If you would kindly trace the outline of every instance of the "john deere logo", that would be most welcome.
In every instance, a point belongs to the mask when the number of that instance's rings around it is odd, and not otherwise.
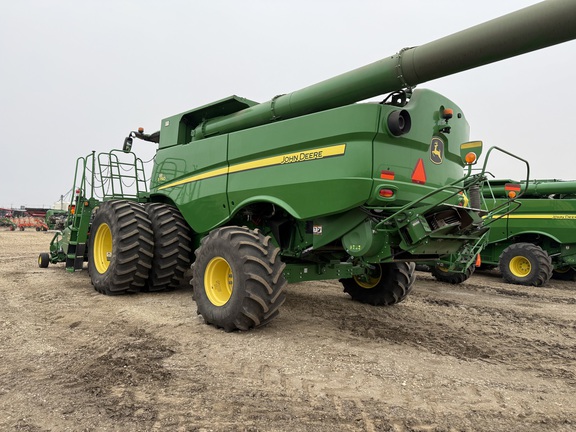
[[[444,143],[439,137],[434,137],[431,142],[430,151],[430,160],[435,164],[440,164],[443,162],[444,150]]]

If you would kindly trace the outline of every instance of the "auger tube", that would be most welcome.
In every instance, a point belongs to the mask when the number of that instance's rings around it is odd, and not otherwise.
[[[276,96],[271,100],[231,114],[206,120],[196,127],[192,135],[194,140],[269,123],[276,120],[296,117],[349,104],[394,91],[412,87],[425,82],[565,42],[576,38],[576,0],[548,0],[417,47],[405,48],[398,53],[378,61],[288,94]]]

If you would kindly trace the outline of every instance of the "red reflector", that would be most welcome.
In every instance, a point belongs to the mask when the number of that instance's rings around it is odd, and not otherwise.
[[[389,198],[394,196],[394,191],[389,189],[381,189],[379,192],[380,197]]]
[[[506,185],[505,183],[505,190],[507,191],[511,191],[520,192],[521,188],[520,184],[507,183]]]
[[[420,158],[417,163],[412,174],[412,182],[420,184],[425,184],[426,180],[426,175],[423,160],[424,159]]]
[[[385,170],[381,171],[381,179],[392,180],[394,180],[395,176],[395,173],[392,171]]]

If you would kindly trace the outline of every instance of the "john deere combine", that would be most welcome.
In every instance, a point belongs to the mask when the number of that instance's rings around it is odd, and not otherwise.
[[[525,285],[542,286],[553,276],[560,279],[576,280],[576,181],[544,180],[534,180],[520,185],[523,196],[513,203],[505,204],[512,207],[513,213],[494,218],[491,225],[488,245],[482,252],[481,257],[483,267],[494,267],[498,266],[504,280],[510,283]],[[510,181],[502,180],[496,181],[490,180],[482,190],[488,208],[501,205],[508,201],[509,193],[504,188]]]
[[[417,84],[576,38],[576,2],[551,0],[418,47],[404,49],[377,62],[263,103],[234,96],[163,119],[159,131],[148,135],[142,130],[131,132],[122,150],[78,159],[74,188],[78,191],[65,228],[51,243],[50,254],[40,254],[40,266],[64,261],[69,271],[81,269],[86,260],[94,289],[106,294],[163,289],[180,283],[186,270],[192,265],[192,283],[198,310],[207,323],[229,330],[253,328],[274,319],[285,298],[284,287],[289,282],[338,278],[352,299],[375,305],[392,305],[405,299],[414,283],[414,262],[449,258],[450,271],[466,270],[485,244],[487,231],[480,210],[463,205],[462,189],[482,183],[485,173],[470,174],[482,151],[482,142],[469,141],[469,126],[461,108],[451,100],[428,89],[413,89]],[[135,137],[158,144],[150,181],[144,177],[143,163],[130,152]],[[355,103],[362,100],[387,94],[381,103]]]

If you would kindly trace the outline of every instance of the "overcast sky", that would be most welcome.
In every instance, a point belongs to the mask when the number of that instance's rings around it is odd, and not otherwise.
[[[160,119],[235,94],[260,103],[391,55],[404,47],[419,45],[538,2],[530,0],[437,1],[421,0],[384,1],[352,0],[212,0],[208,1],[178,0],[0,0],[2,7],[0,14],[0,207],[50,206],[72,188],[75,162],[79,156],[120,147],[126,134],[142,125],[149,133],[160,129]],[[575,179],[576,146],[576,42],[571,42],[420,85],[448,96],[462,108],[471,126],[471,139],[483,140],[486,147],[498,145],[530,161],[532,178]],[[522,165],[509,163],[509,159],[497,158],[490,169],[497,177],[523,179]],[[133,149],[144,161],[152,158],[156,145],[136,140]]]

